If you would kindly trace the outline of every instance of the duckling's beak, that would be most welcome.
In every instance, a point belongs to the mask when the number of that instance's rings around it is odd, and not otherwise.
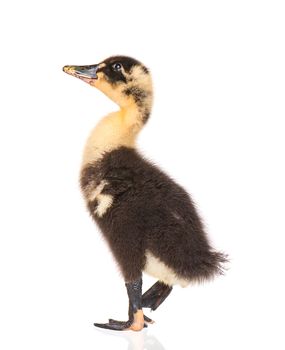
[[[98,79],[96,72],[97,72],[99,65],[97,64],[93,65],[79,66],[70,66],[68,65],[63,67],[63,71],[70,75],[71,75],[80,79],[88,83],[91,83],[95,78],[95,80]]]

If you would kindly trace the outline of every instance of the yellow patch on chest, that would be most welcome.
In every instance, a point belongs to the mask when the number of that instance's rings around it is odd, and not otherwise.
[[[135,147],[135,140],[137,133],[133,131],[132,125],[128,125],[126,122],[126,117],[123,113],[123,111],[119,111],[110,114],[102,119],[92,131],[88,139],[84,149],[82,167],[83,167],[89,164],[94,164],[98,160],[106,153],[116,149],[122,146],[131,147]]]

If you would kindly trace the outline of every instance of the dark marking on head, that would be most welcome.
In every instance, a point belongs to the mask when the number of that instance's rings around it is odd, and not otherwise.
[[[131,96],[133,97],[135,102],[138,106],[142,106],[144,102],[144,101],[149,95],[149,93],[142,89],[138,87],[134,86],[128,88],[123,91],[127,96]]]
[[[142,69],[143,69],[144,73],[149,74],[149,72],[148,68],[143,65],[141,65]]]
[[[150,110],[145,102],[147,98],[149,98],[150,93],[138,87],[134,86],[126,88],[123,92],[128,96],[129,96],[133,97],[134,101],[137,105],[138,106],[142,116],[142,121],[145,125],[150,116]]]
[[[106,66],[112,66],[112,64],[116,63],[120,63],[123,65],[124,69],[127,73],[130,73],[131,69],[135,66],[141,66],[143,69],[145,73],[149,73],[148,69],[139,61],[133,58],[126,56],[113,56],[108,58],[101,63],[106,63]]]
[[[148,121],[149,118],[151,113],[149,112],[151,111],[146,111],[143,113],[143,117],[142,120],[144,124]]]
[[[103,61],[102,63],[105,63],[105,66],[99,69],[98,72],[103,72],[110,83],[114,84],[121,83],[119,82],[127,83],[127,80],[123,72],[124,71],[118,71],[114,69],[114,65],[117,63],[121,64],[123,68],[126,73],[130,73],[132,69],[136,66],[140,66],[145,73],[148,74],[149,72],[148,70],[142,63],[135,59],[127,56],[112,56]]]
[[[126,83],[127,83],[126,77],[124,75],[122,71],[115,71],[112,66],[113,65],[107,65],[104,67],[100,68],[99,72],[100,71],[103,72],[107,80],[112,84],[116,84],[121,82]]]

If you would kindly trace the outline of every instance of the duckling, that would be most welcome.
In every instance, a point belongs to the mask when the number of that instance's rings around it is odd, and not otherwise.
[[[118,265],[124,279],[129,300],[129,319],[125,321],[117,321],[110,318],[108,323],[94,323],[97,327],[115,330],[127,330],[140,331],[153,321],[143,313],[143,308],[157,309],[171,293],[174,285],[186,286],[190,283],[204,281],[223,273],[223,265],[227,260],[226,255],[214,250],[211,246],[201,220],[189,194],[162,170],[139,153],[136,147],[136,139],[139,133],[150,117],[153,97],[152,81],[149,69],[136,59],[124,56],[112,56],[97,64],[82,66],[63,66],[64,72],[79,79],[100,90],[119,106],[119,110],[104,117],[91,132],[84,149],[80,180],[81,188],[89,211],[105,238]],[[144,271],[158,280],[149,290],[142,294],[142,275]]]

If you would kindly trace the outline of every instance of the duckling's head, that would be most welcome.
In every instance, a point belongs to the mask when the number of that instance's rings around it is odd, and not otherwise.
[[[146,109],[150,111],[152,100],[152,84],[150,72],[142,63],[133,58],[125,56],[114,56],[106,59],[98,64],[82,66],[64,66],[63,69],[66,73],[78,78],[100,90],[123,109],[132,105],[137,105],[139,109]]]

